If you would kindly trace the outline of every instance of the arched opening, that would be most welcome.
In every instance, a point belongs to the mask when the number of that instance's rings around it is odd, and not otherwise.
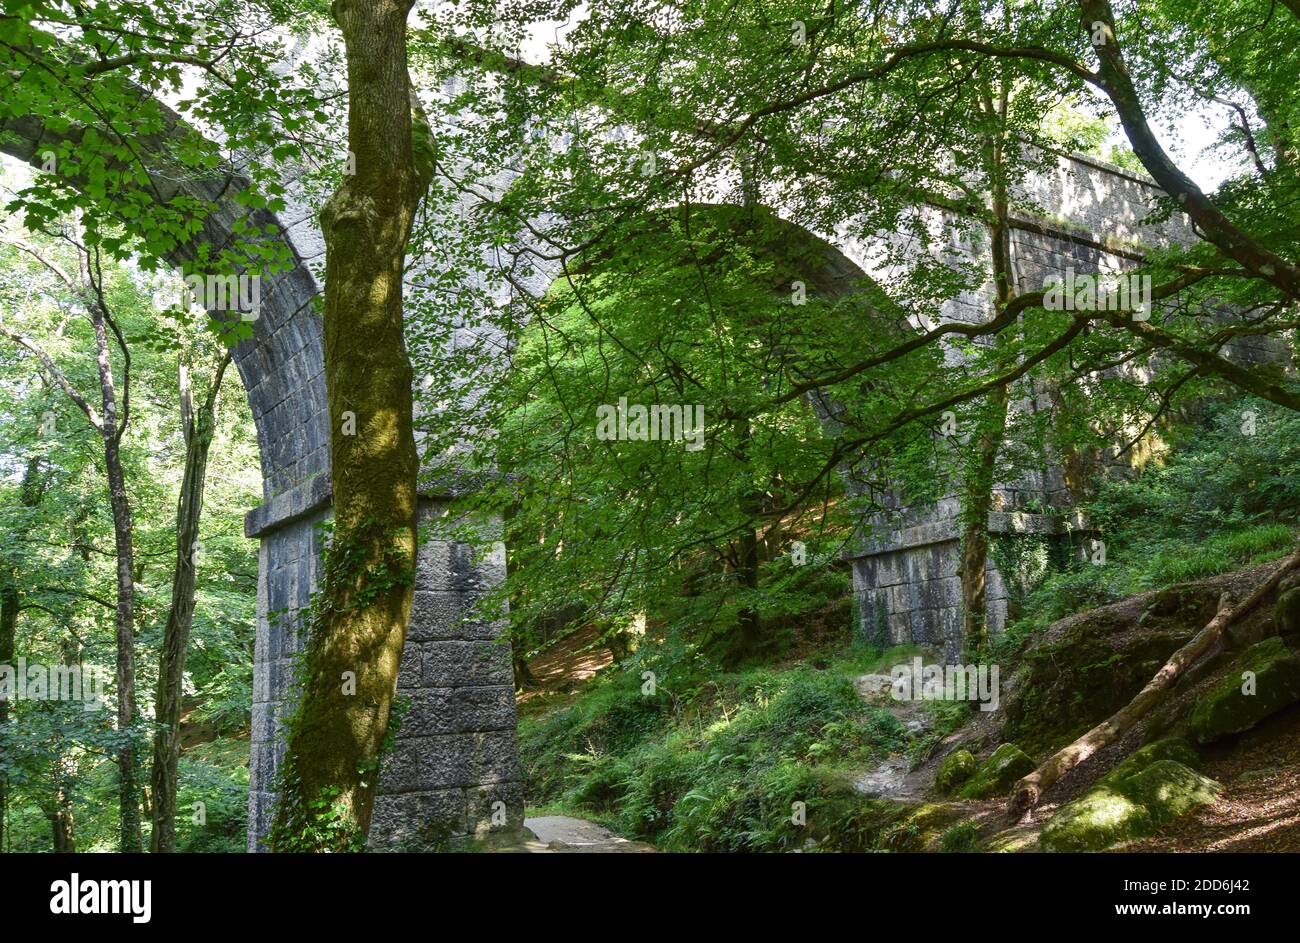
[[[797,617],[818,593],[827,599],[848,641],[850,580],[842,555],[872,494],[873,455],[843,444],[880,406],[890,371],[846,379],[829,392],[818,381],[876,349],[889,349],[916,332],[870,277],[834,246],[763,207],[684,205],[645,215],[604,234],[600,247],[557,271],[546,293],[533,301],[500,390],[487,398],[496,437],[483,444],[478,459],[498,463],[504,477],[478,495],[482,505],[505,514],[518,682],[533,684],[525,662],[576,628],[620,660],[647,630],[661,639],[673,634],[730,667],[795,642]],[[883,440],[881,454],[899,442]]]

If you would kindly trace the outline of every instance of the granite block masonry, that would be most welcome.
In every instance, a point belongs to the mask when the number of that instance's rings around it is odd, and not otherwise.
[[[422,533],[430,528],[435,535],[420,546],[411,617],[398,682],[398,699],[409,704],[392,751],[384,758],[369,839],[373,849],[422,849],[452,839],[521,827],[524,795],[515,737],[516,719],[511,651],[504,623],[470,619],[475,603],[504,577],[503,565],[486,559],[472,545],[438,534],[437,522],[450,516],[454,496],[425,496],[421,501]],[[329,515],[328,495],[316,485],[317,504],[299,495],[284,495],[250,515],[245,525],[261,542],[250,781],[249,850],[260,851],[274,815],[274,780],[284,758],[283,720],[293,708],[293,668],[304,643],[300,617],[320,579],[321,535],[317,525]],[[287,509],[287,517],[275,518],[276,508]]]

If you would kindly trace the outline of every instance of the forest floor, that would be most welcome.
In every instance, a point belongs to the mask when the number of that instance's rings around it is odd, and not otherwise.
[[[865,707],[891,713],[908,733],[903,743],[882,738],[892,751],[858,768],[846,767],[854,791],[865,800],[894,800],[940,821],[922,847],[936,851],[953,823],[976,823],[979,848],[991,851],[1036,851],[1038,835],[1056,810],[1078,796],[1141,741],[1143,731],[1135,729],[1128,742],[1113,744],[1091,767],[1061,781],[1027,820],[1014,824],[1006,818],[1006,798],[982,800],[940,799],[933,794],[934,774],[946,755],[959,746],[983,755],[1005,739],[1006,704],[1016,691],[1009,684],[1001,712],[972,712],[954,728],[952,718],[928,703],[893,699],[891,675],[882,673],[890,661],[921,654],[929,663],[935,653],[890,651],[869,660],[838,660],[830,643],[783,657],[767,671],[830,670],[851,682]],[[1166,826],[1158,835],[1119,845],[1112,850],[1130,852],[1300,851],[1300,704],[1293,705],[1244,733],[1201,748],[1201,772],[1223,786],[1218,798]],[[1276,563],[1268,563],[1178,585],[1176,613],[1155,608],[1164,591],[1148,591],[1060,619],[1042,633],[1041,642],[1058,645],[1063,640],[1100,638],[1120,652],[1141,651],[1140,643],[1161,632],[1165,647],[1175,647],[1199,629],[1226,589],[1239,599]],[[521,714],[539,716],[575,703],[584,696],[591,680],[610,665],[610,653],[591,631],[566,639],[529,665],[539,684],[520,698]],[[651,846],[623,839],[606,826],[616,819],[595,813],[601,823],[586,820],[586,807],[557,803],[534,810],[528,822],[538,838],[522,851],[654,851]],[[1162,730],[1176,716],[1181,716],[1222,670],[1214,664],[1191,680],[1152,723]],[[1261,637],[1273,619],[1272,606],[1263,606],[1235,628],[1243,639]],[[1046,681],[1063,689],[1041,688],[1065,705],[1064,681]],[[918,750],[927,757],[917,764]]]
[[[1203,773],[1224,785],[1217,800],[1173,822],[1160,835],[1124,846],[1121,850],[1129,852],[1300,852],[1300,705],[1296,705],[1267,720],[1232,743],[1205,748]]]
[[[623,838],[604,826],[589,821],[568,816],[551,815],[534,817],[525,819],[525,828],[535,837],[516,850],[532,853],[651,853],[656,850],[648,844]]]
[[[556,702],[576,693],[584,683],[612,664],[612,655],[609,648],[599,643],[599,631],[594,627],[587,627],[559,640],[542,654],[527,663],[536,684],[525,689],[516,700],[520,708],[531,710],[554,706]]]
[[[593,627],[588,627],[560,640],[541,655],[529,661],[528,667],[536,683],[518,695],[517,704],[522,711],[539,711],[553,708],[576,697],[583,684],[613,663],[610,648],[599,643],[599,632]],[[565,815],[541,815],[525,818],[525,828],[532,836],[504,850],[528,853],[651,853],[656,850],[649,844],[626,839],[604,826],[588,820]]]
[[[931,778],[921,769],[913,770],[910,758],[905,752],[899,751],[887,757],[873,769],[864,771],[854,782],[854,789],[866,797],[911,800],[920,800],[930,788]],[[855,678],[855,687],[866,704],[886,709],[894,715],[912,736],[919,736],[931,729],[932,717],[920,701],[901,701],[892,696],[894,677],[888,674],[872,673]]]
[[[1119,846],[1116,852],[1300,852],[1300,705],[1295,705],[1233,740],[1203,748],[1203,773],[1224,786],[1217,800],[1173,822],[1157,836]],[[934,769],[920,768],[911,771],[905,754],[891,756],[859,778],[854,787],[866,797],[920,801],[929,793]],[[1056,804],[1046,807],[1028,823],[1007,828],[1003,820],[1005,798],[962,802],[970,818],[984,823],[983,834],[998,837],[998,844],[1022,847],[1034,841]],[[868,703],[891,710],[913,735],[925,732],[930,716],[913,702],[898,702],[889,696],[891,676],[872,674],[857,679],[857,688]]]

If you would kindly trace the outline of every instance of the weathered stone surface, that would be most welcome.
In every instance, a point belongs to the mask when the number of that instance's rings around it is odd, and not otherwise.
[[[1245,731],[1272,714],[1300,700],[1300,660],[1279,637],[1275,636],[1252,646],[1240,655],[1222,679],[1198,699],[1188,719],[1189,728],[1198,743],[1207,743],[1226,735]]]
[[[422,685],[428,687],[489,683],[505,685],[512,685],[513,673],[509,644],[500,638],[487,641],[469,641],[447,640],[422,643],[419,647],[422,658]]]
[[[1157,762],[1170,760],[1175,761],[1193,770],[1200,768],[1200,756],[1191,743],[1181,737],[1169,737],[1148,744],[1135,751],[1118,764],[1099,781],[1103,783],[1117,783],[1135,776]]]
[[[1039,838],[1039,846],[1044,850],[1054,852],[1075,852],[1100,850],[1120,841],[1149,834],[1155,829],[1150,813],[1140,805],[1112,788],[1097,787],[1059,809],[1046,824]]]
[[[472,687],[421,689],[413,695],[411,711],[397,735],[398,739],[473,731],[514,729],[515,720],[514,692],[511,685],[490,685]]]
[[[934,784],[937,791],[942,795],[950,795],[956,788],[969,780],[975,773],[978,765],[976,759],[968,750],[961,749],[953,752],[943,760],[936,774]]]
[[[1300,587],[1293,586],[1280,594],[1275,607],[1275,616],[1278,633],[1287,635],[1300,633]]]
[[[1173,760],[1166,759],[1155,761],[1139,772],[1119,782],[1118,789],[1148,811],[1154,824],[1158,827],[1189,812],[1200,805],[1211,803],[1216,799],[1221,788],[1218,783]]]
[[[403,720],[393,751],[383,759],[371,847],[424,847],[469,833],[468,791],[487,784],[497,791],[519,782],[510,646],[502,636],[504,625],[475,618],[475,606],[501,576],[499,568],[476,569],[477,558],[469,544],[433,540],[421,550],[417,563],[417,589],[399,677],[399,693],[410,700],[410,711]],[[249,850],[257,850],[273,816],[275,776],[284,752],[282,720],[291,708],[292,683],[304,637],[300,617],[318,580],[321,539],[316,523],[328,514],[328,507],[302,513],[309,495],[321,493],[310,488],[286,496],[277,506],[291,518],[278,527],[268,512],[249,520],[260,529],[259,625],[256,645],[252,745],[250,757]],[[445,512],[445,501],[425,501],[423,517]],[[522,789],[508,807],[517,822],[522,816]]]
[[[447,639],[495,639],[501,632],[504,626],[498,622],[489,622],[476,618],[473,610],[479,599],[457,592],[416,589],[413,596],[412,609],[408,632],[408,641],[427,641]]]
[[[1179,752],[1177,741],[1162,741],[1166,746],[1140,757],[1133,756],[1141,770],[1122,778],[1114,775],[1124,770],[1123,764],[1081,797],[1063,806],[1054,813],[1040,835],[1039,844],[1043,850],[1056,852],[1097,851],[1121,842],[1153,834],[1158,828],[1200,806],[1215,801],[1220,785],[1174,759],[1158,759],[1148,762],[1160,750]]]

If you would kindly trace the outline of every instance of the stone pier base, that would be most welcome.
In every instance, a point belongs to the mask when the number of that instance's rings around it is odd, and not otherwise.
[[[448,519],[455,502],[450,496],[430,496],[421,502],[422,533],[433,534],[419,550],[414,598],[398,688],[399,703],[407,705],[392,752],[384,759],[370,836],[374,850],[422,850],[457,838],[522,828],[524,791],[516,747],[516,720],[510,643],[503,621],[488,622],[472,619],[473,605],[504,577],[504,562],[481,559],[472,545],[439,534],[439,523]],[[304,642],[300,617],[320,579],[321,535],[317,525],[330,516],[328,482],[319,477],[277,497],[248,515],[245,533],[261,539],[249,799],[249,851],[261,851],[274,815],[275,779],[286,751],[281,723],[293,706],[293,669]]]

